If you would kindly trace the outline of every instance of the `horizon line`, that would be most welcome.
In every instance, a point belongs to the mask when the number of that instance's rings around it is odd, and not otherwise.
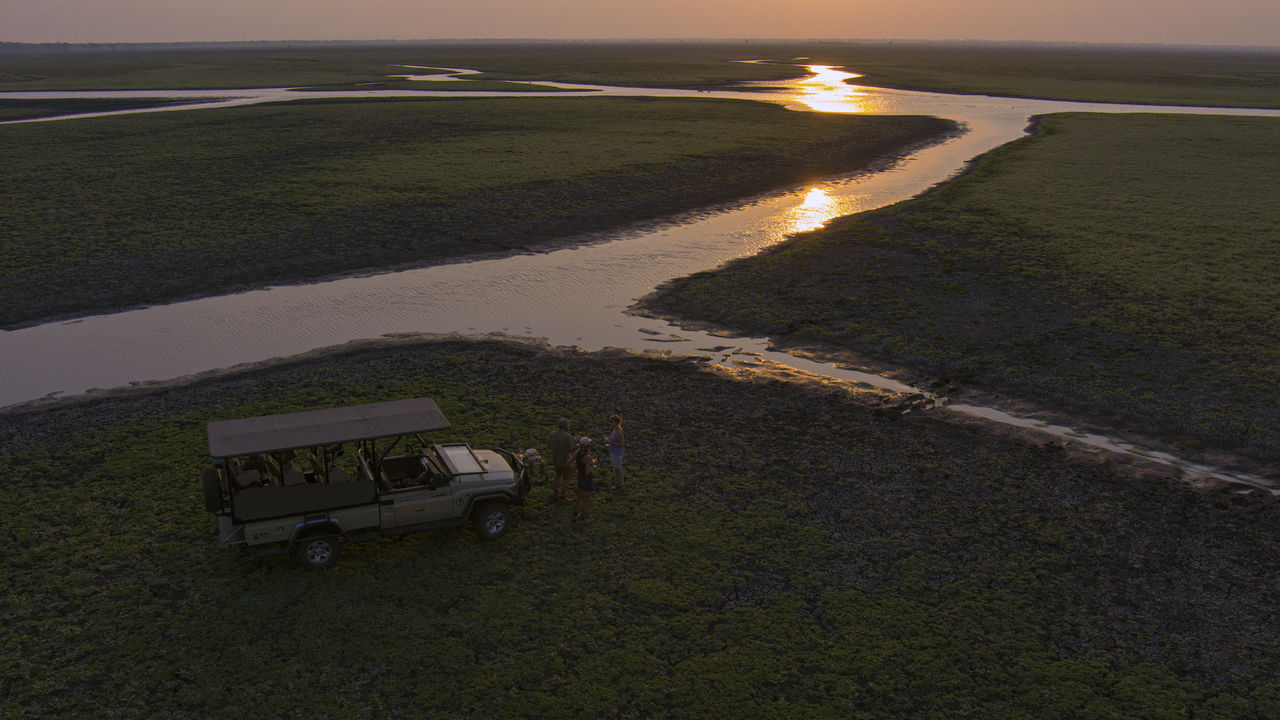
[[[1077,47],[1155,49],[1207,49],[1261,51],[1280,51],[1280,45],[1228,45],[1179,42],[975,39],[952,38],[940,39],[916,38],[859,38],[679,37],[603,37],[571,38],[508,37],[434,38],[425,37],[406,39],[385,38],[369,39],[318,39],[195,40],[109,41],[16,41],[0,40],[0,48],[111,48],[123,46],[148,46],[307,45],[349,45],[503,43],[571,44],[606,43],[674,43],[678,44],[709,43],[743,44],[768,43],[888,44],[933,45],[1073,46]]]

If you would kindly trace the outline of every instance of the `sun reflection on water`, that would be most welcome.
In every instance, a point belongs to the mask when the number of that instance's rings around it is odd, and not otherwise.
[[[868,94],[843,81],[859,76],[830,66],[813,65],[806,68],[814,75],[795,82],[795,94],[790,99],[815,111],[826,112],[856,113],[868,111]]]
[[[806,192],[803,200],[797,205],[781,215],[782,225],[781,230],[783,234],[814,231],[826,224],[827,220],[849,214],[851,202],[838,199],[822,187],[812,187]]]
[[[786,225],[785,232],[789,234],[815,230],[840,213],[839,203],[830,195],[826,189],[816,187],[809,190],[800,204],[786,212],[784,219]]]

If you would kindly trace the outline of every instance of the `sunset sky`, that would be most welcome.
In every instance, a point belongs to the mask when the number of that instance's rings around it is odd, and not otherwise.
[[[360,0],[3,0],[0,4],[0,42],[140,42],[175,41],[478,38],[773,38],[1010,40],[1280,46],[1280,1],[1276,0],[957,0],[812,0],[800,3],[765,0]]]

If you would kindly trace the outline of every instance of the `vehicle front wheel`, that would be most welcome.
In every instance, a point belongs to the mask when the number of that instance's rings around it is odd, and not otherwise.
[[[482,540],[493,540],[504,534],[511,523],[511,512],[506,503],[498,502],[489,502],[478,508],[473,517],[474,528]]]
[[[296,547],[296,555],[299,562],[305,567],[312,569],[322,569],[330,567],[337,561],[340,551],[340,546],[337,537],[329,536],[307,538],[299,542]]]

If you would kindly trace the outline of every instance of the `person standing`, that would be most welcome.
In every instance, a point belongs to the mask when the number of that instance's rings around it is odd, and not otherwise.
[[[596,462],[590,450],[590,437],[581,437],[575,457],[578,481],[574,509],[574,520],[584,524],[592,522],[589,513],[591,495],[594,490],[593,472]]]
[[[569,420],[561,417],[557,422],[557,428],[550,436],[548,443],[554,470],[553,491],[551,502],[568,502],[567,491],[573,467],[574,455],[576,444],[569,432]]]
[[[611,467],[613,468],[615,479],[615,489],[620,490],[624,489],[624,474],[622,464],[623,457],[626,444],[620,415],[614,414],[609,419],[611,430],[605,441],[608,450]]]

